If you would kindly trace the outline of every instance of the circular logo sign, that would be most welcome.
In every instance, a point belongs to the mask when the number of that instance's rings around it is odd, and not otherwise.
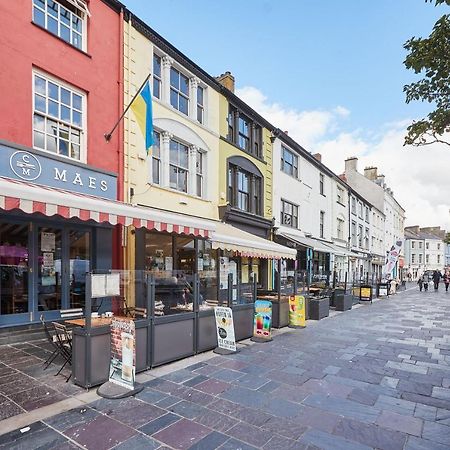
[[[27,181],[32,181],[37,179],[41,174],[42,170],[41,165],[37,157],[30,153],[25,151],[18,151],[11,155],[10,160],[10,165],[11,169],[17,177]]]
[[[225,339],[227,337],[227,333],[225,329],[221,327],[219,327],[218,330],[219,336],[223,339]]]

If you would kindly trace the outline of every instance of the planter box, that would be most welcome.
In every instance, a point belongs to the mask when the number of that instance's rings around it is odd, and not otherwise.
[[[321,319],[329,316],[329,299],[327,296],[326,298],[314,299],[309,299],[309,318],[313,320],[321,320]]]
[[[353,295],[351,294],[347,294],[341,293],[343,294],[339,294],[335,295],[335,306],[337,311],[343,311],[350,310],[352,309],[353,301]]]
[[[275,301],[272,302],[272,327],[277,328],[284,327],[289,325],[289,304],[288,297],[281,297],[281,302]]]

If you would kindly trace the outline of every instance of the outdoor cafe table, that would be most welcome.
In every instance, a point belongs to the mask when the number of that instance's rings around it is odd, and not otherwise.
[[[93,327],[108,326],[111,324],[112,318],[102,318],[98,317],[100,318],[91,318],[91,326]],[[82,319],[74,319],[66,320],[65,323],[68,324],[81,327],[85,327],[86,323],[86,319],[80,318]]]

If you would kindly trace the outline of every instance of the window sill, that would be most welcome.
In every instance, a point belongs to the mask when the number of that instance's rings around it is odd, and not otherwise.
[[[31,20],[31,24],[54,38],[61,42],[67,46],[84,55],[87,57],[92,59],[91,55],[85,51],[76,47],[63,39],[57,35],[54,34],[48,30],[32,21]]]
[[[339,201],[337,201],[338,204],[344,207],[347,206],[345,204]]]
[[[267,162],[259,156],[256,155],[243,149],[233,142],[227,138],[222,136],[220,136],[220,139],[226,142],[234,147],[240,151],[250,156],[264,164],[267,164]]]
[[[179,196],[188,198],[189,199],[198,200],[207,203],[211,203],[211,200],[208,200],[204,198],[198,196],[173,189],[169,187],[165,187],[158,184],[153,183],[149,183],[147,184],[151,186],[150,187],[159,189],[168,192],[179,195]]]
[[[281,171],[282,173],[290,178],[291,178],[299,182],[303,182],[302,181],[300,178],[285,172],[282,169]]]
[[[321,196],[326,197],[326,195],[322,193],[320,193]]]

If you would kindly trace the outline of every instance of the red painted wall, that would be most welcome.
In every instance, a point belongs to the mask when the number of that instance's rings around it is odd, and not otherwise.
[[[87,33],[87,53],[83,53],[45,30],[32,23],[32,0],[16,0],[12,1],[0,1],[0,138],[31,147],[32,143],[32,70],[35,67],[82,90],[87,93],[87,162],[90,166],[111,171],[118,174],[121,162],[123,145],[120,135],[116,132],[108,144],[103,137],[104,133],[109,131],[120,115],[122,100],[121,72],[122,68],[121,27],[121,15],[99,0],[90,0],[89,5],[91,16],[88,20]],[[118,194],[124,190],[118,185]]]

